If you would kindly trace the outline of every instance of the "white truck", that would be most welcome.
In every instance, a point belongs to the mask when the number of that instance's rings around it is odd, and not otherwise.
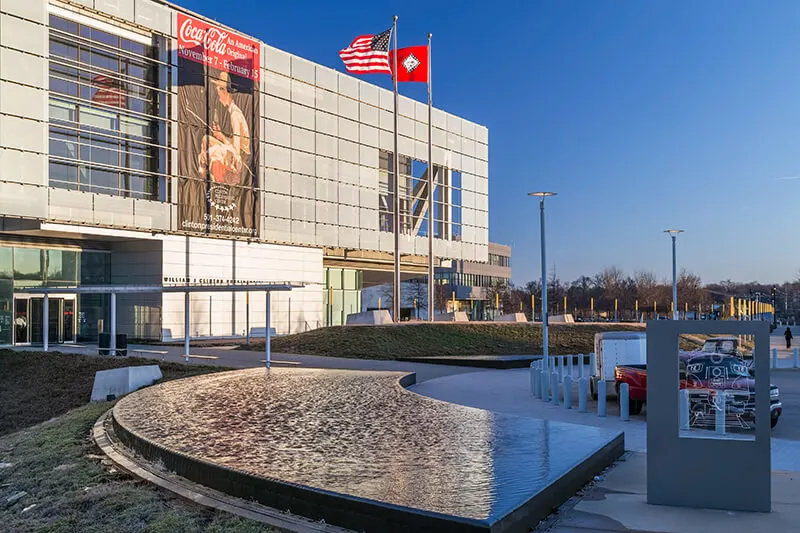
[[[606,393],[614,392],[615,376],[615,370],[616,366],[646,364],[646,333],[635,331],[613,331],[595,334],[594,342],[595,362],[594,376],[590,381],[590,389],[592,397],[596,400],[598,395],[598,384],[600,380],[606,381]]]

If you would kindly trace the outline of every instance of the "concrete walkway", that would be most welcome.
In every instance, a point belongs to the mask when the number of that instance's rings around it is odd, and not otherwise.
[[[298,367],[389,371],[407,371],[416,373],[418,382],[449,375],[480,371],[480,368],[428,364],[422,363],[344,358],[308,355],[284,354],[272,352],[271,357],[272,366],[287,366]],[[224,366],[236,368],[250,368],[264,365],[265,352],[238,350],[231,346],[220,346],[216,347],[191,347],[189,364]],[[184,363],[183,346],[128,345],[128,356],[139,357],[164,361]],[[109,356],[99,356],[97,345],[71,345],[65,344],[52,347],[50,351],[55,351],[102,357]],[[14,350],[41,352],[41,346],[36,347],[15,347]]]
[[[488,371],[447,376],[429,380],[411,387],[414,392],[441,400],[499,412],[621,430],[625,432],[626,449],[633,450],[583,493],[573,498],[536,528],[535,532],[562,533],[701,533],[723,531],[727,533],[784,532],[800,530],[800,441],[772,438],[772,513],[748,513],[649,505],[646,501],[646,421],[643,416],[624,423],[615,415],[616,402],[609,402],[609,416],[601,419],[594,413],[581,413],[535,399],[529,392],[529,371],[525,369],[512,370]],[[800,376],[794,371],[780,371],[782,375]],[[713,490],[713,479],[709,481],[709,490]]]
[[[772,513],[753,513],[652,505],[646,503],[646,454],[630,453],[605,475],[604,479],[584,492],[582,497],[565,505],[546,523],[541,524],[537,531],[556,533],[609,533],[613,532],[686,533],[702,533],[715,532],[738,533],[785,532],[797,531],[800,527],[800,476],[795,472],[772,471]],[[709,483],[709,490],[713,490],[713,483]],[[687,479],[687,483],[698,481]]]
[[[414,392],[440,400],[493,411],[541,419],[573,423],[625,431],[625,450],[647,452],[646,419],[642,417],[635,417],[624,423],[616,415],[616,402],[609,399],[609,417],[599,418],[595,412],[579,413],[576,408],[571,410],[538,400],[530,394],[529,369],[515,369],[464,373],[427,380],[409,388]],[[780,438],[771,438],[773,469],[800,471],[800,441]],[[572,403],[577,408],[577,399]]]

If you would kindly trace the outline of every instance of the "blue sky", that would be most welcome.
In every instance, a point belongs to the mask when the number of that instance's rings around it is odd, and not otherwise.
[[[797,278],[800,267],[800,36],[800,1],[583,1],[453,2],[412,1],[346,4],[318,1],[256,3],[178,0],[182,5],[309,60],[343,70],[337,52],[359,34],[386,30],[397,13],[399,46],[424,44],[428,31],[433,33],[433,75],[434,105],[490,128],[490,239],[513,246],[513,276],[516,283],[539,277],[538,205],[526,193],[535,190],[556,190],[560,195],[547,203],[548,263],[565,281],[615,265],[628,272],[646,268],[660,277],[671,275],[671,247],[663,230],[675,226],[687,230],[679,239],[679,264],[710,282],[722,280],[777,282]],[[424,84],[401,84],[401,94],[426,101]],[[371,75],[362,78],[388,88],[389,76]]]

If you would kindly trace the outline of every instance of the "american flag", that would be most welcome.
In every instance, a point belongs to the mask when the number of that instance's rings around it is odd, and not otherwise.
[[[365,35],[355,38],[350,46],[340,51],[339,54],[345,65],[348,72],[359,74],[368,73],[380,73],[391,74],[388,51],[391,33],[390,29],[376,35]]]
[[[120,86],[118,81],[110,77],[102,75],[97,75],[92,80],[92,84],[98,88],[92,98],[92,101],[115,107],[126,108],[126,95],[124,91]]]

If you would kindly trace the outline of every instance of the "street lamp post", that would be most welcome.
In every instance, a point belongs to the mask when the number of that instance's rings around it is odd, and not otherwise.
[[[555,192],[533,192],[528,195],[540,198],[540,231],[541,253],[541,284],[542,288],[541,307],[542,332],[543,344],[543,370],[548,371],[549,363],[548,328],[547,289],[547,277],[545,235],[545,198],[551,196],[556,196]]]
[[[676,250],[676,241],[678,234],[682,233],[685,230],[673,229],[669,229],[664,232],[669,234],[672,240],[672,259],[673,281],[673,292],[672,296],[673,302],[673,319],[678,321],[679,315],[679,310],[677,296],[677,273]]]

